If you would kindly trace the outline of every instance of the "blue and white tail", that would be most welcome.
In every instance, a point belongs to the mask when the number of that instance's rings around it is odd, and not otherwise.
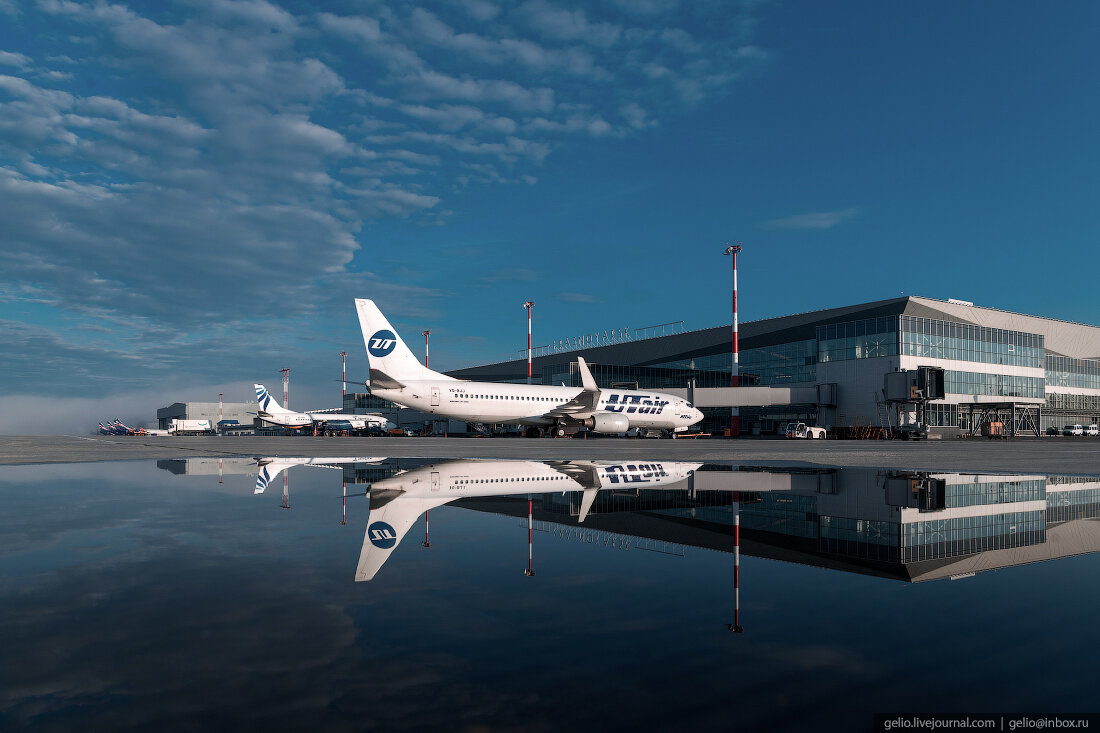
[[[429,369],[421,364],[371,299],[356,299],[355,302],[366,348],[372,381],[382,381],[373,372],[380,372],[382,377],[386,377],[399,383],[411,380],[451,380],[452,378]]]
[[[261,411],[270,415],[291,413],[291,411],[282,406],[273,398],[262,384],[254,384],[257,400]]]
[[[429,498],[431,499],[398,498],[379,508],[371,508],[355,576],[355,582],[368,581],[372,580],[413,525],[426,511],[451,501],[451,497]]]

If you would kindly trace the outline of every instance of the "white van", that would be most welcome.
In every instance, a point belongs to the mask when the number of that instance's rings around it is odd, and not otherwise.
[[[1068,425],[1064,426],[1062,433],[1065,436],[1079,436],[1084,435],[1084,427],[1080,424],[1075,424],[1073,425]]]
[[[1100,436],[1100,425],[1096,424],[1090,424],[1085,430],[1085,434],[1089,436]]]

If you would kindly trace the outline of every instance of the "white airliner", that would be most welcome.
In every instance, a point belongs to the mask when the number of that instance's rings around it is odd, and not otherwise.
[[[602,461],[561,461],[555,462],[488,460],[455,460],[419,467],[372,483],[370,490],[370,513],[355,577],[355,581],[369,581],[373,578],[414,523],[426,511],[461,498],[577,491],[584,491],[577,518],[579,522],[584,522],[600,489],[629,489],[664,488],[687,479],[702,463],[693,462],[643,461],[616,462]]]
[[[583,387],[574,387],[464,381],[430,370],[419,362],[372,300],[355,299],[370,366],[369,388],[373,394],[403,406],[463,421],[477,423],[549,426],[552,434],[559,437],[583,428],[599,433],[621,434],[632,428],[673,432],[683,431],[703,418],[703,414],[683,398],[646,390],[599,389],[582,357],[577,358]]]
[[[260,457],[255,459],[257,468],[257,477],[253,494],[262,494],[281,472],[291,467],[305,465],[340,470],[344,469],[342,464],[369,463],[378,463],[386,459],[383,457]]]
[[[396,426],[381,415],[369,414],[356,414],[319,411],[301,413],[289,410],[280,405],[261,384],[254,384],[259,410],[257,414],[263,421],[284,427],[294,428],[319,427],[332,430],[361,430],[373,428],[385,431]]]

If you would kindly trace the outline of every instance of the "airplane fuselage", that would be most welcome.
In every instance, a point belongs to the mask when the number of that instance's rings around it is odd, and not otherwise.
[[[391,389],[371,386],[372,394],[412,409],[469,422],[538,425],[552,425],[559,422],[570,422],[571,415],[555,414],[555,410],[582,394],[583,388],[448,380],[409,380],[401,388]],[[684,429],[701,419],[701,414],[683,398],[651,391],[637,390],[603,389],[592,411],[579,414],[577,420],[600,413],[626,418],[630,426],[664,430]]]
[[[702,464],[695,462],[661,461],[568,461],[560,462],[472,460],[457,460],[426,466],[373,482],[372,491],[401,491],[398,501],[406,499],[442,499],[448,501],[463,497],[476,497],[583,490],[588,488],[623,489],[658,488],[684,480]]]
[[[388,421],[384,418],[366,415],[342,413],[270,413],[261,411],[258,415],[265,422],[283,427],[298,428],[311,427],[314,423],[333,422],[349,422],[354,430],[361,430],[375,425],[384,430]]]

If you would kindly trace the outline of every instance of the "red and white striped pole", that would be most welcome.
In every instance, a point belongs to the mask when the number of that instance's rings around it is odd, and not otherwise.
[[[289,409],[288,393],[289,377],[290,368],[284,368],[280,370],[283,375],[283,381],[284,393],[283,408]]]
[[[532,309],[534,305],[533,301],[526,301],[523,306],[527,310],[528,320],[527,351],[528,369],[527,380],[527,384],[532,384],[532,321],[531,317]]]
[[[429,338],[431,331],[429,330],[424,330],[422,333],[425,338],[425,368],[429,367]]]
[[[536,575],[533,569],[533,544],[532,540],[533,518],[533,503],[529,494],[528,505],[528,537],[529,559],[528,567],[524,571],[525,575],[529,577]]]
[[[346,352],[342,350],[341,354],[342,358],[342,384],[343,382],[342,396],[346,397]]]
[[[731,377],[731,387],[739,387],[739,355],[738,332],[737,283],[737,256],[742,250],[740,242],[726,247],[725,254],[732,256],[732,350]],[[739,407],[731,407],[731,437],[739,437]]]
[[[218,413],[219,420],[219,424],[223,421],[223,393],[219,393],[219,415]]]
[[[739,590],[739,583],[740,555],[739,551],[740,543],[740,519],[739,515],[740,493],[735,491],[733,495],[734,531],[734,548],[735,564],[734,581],[735,599],[734,620],[733,624],[727,626],[729,631],[743,634],[744,630],[740,623]]]

